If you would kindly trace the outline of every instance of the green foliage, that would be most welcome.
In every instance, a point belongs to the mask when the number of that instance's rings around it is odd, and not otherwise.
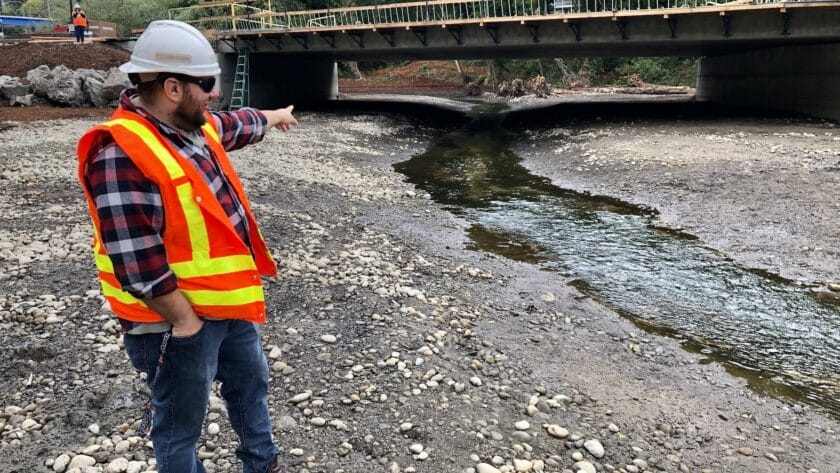
[[[168,18],[168,9],[197,3],[198,0],[73,0],[73,4],[78,2],[91,20],[113,22],[119,25],[119,34],[124,35],[128,34],[132,28],[144,28],[151,20]],[[70,2],[66,0],[27,0],[20,5],[17,13],[28,16],[43,17],[49,17],[59,22],[65,22],[69,20],[70,12]]]
[[[667,85],[693,85],[696,72],[696,60],[689,58],[679,58],[668,57],[664,58],[632,58],[617,68],[617,74],[621,80],[636,74],[645,82],[649,83]]]
[[[144,28],[151,20],[167,18],[167,7],[163,4],[168,2],[137,0],[89,0],[83,3],[89,19],[107,21],[117,23],[120,28],[119,34],[125,35],[129,33],[132,28]]]
[[[627,84],[627,78],[637,76],[647,83],[665,85],[694,86],[696,70],[696,59],[675,57],[653,58],[563,58],[568,73],[580,83],[596,86],[621,85]],[[509,81],[516,78],[529,79],[539,74],[539,65],[541,61],[543,73],[549,83],[555,86],[567,86],[568,77],[564,75],[552,58],[538,60],[534,59],[522,60],[496,60],[497,79]],[[471,65],[483,65],[485,61],[464,61]]]
[[[60,0],[49,0],[49,4],[46,0],[27,0],[19,5],[18,13],[24,16],[41,17],[45,18],[50,17],[54,19],[64,18],[65,16],[69,19],[69,5],[66,1]]]

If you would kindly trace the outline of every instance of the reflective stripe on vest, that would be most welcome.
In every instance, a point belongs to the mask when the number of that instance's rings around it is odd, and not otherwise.
[[[104,131],[119,126],[141,140],[148,150],[133,150],[134,153],[151,152],[162,166],[175,191],[171,198],[163,195],[165,212],[175,211],[174,215],[182,215],[188,235],[187,242],[178,243],[178,254],[188,254],[189,260],[169,261],[170,268],[177,277],[179,289],[198,313],[219,318],[235,318],[261,322],[265,320],[264,296],[257,264],[246,245],[235,236],[238,246],[231,243],[229,235],[213,235],[214,242],[228,253],[242,253],[211,256],[213,249],[204,214],[191,180],[169,148],[144,123],[127,118],[115,118],[99,126]],[[163,319],[143,302],[122,289],[114,273],[113,263],[102,247],[97,219],[94,215],[94,254],[104,295],[117,315],[132,320],[143,322],[159,321]],[[214,146],[221,147],[218,133],[208,121],[202,128],[207,138],[215,141]],[[169,252],[173,240],[182,241],[184,237],[163,236]],[[275,269],[269,254],[267,264]],[[226,221],[233,235],[232,223]],[[180,209],[170,208],[176,204]],[[249,221],[254,218],[248,213]],[[80,146],[80,160],[83,151]],[[245,196],[239,198],[246,202]],[[139,159],[143,156],[130,157]],[[203,180],[199,185],[206,185]]]

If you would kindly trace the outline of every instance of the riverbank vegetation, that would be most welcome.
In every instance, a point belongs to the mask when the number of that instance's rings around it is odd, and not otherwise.
[[[341,73],[343,77],[357,79],[367,76],[399,76],[401,70],[408,69],[416,77],[469,84],[479,82],[484,84],[485,88],[495,90],[499,84],[519,79],[525,81],[542,75],[552,87],[570,89],[611,86],[635,86],[646,84],[693,87],[696,73],[696,58],[685,57],[647,58],[628,57],[624,58],[559,58],[523,59],[468,60],[449,63],[442,61],[429,61],[413,67],[411,62],[367,62],[342,64]]]

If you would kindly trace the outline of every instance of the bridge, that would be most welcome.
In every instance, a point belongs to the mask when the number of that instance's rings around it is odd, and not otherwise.
[[[840,0],[812,1],[740,0],[724,3],[705,0],[478,0],[440,0],[292,12],[256,9],[244,2],[216,1],[170,11],[170,17],[187,21],[211,35],[227,73],[222,82],[230,86],[238,52],[248,50],[252,102],[264,106],[308,99],[328,99],[337,96],[335,61],[354,60],[522,58],[585,56],[700,56],[697,81],[698,99],[781,109],[840,119]]]

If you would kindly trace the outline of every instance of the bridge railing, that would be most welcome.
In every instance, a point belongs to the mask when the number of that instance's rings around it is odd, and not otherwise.
[[[203,5],[171,9],[170,18],[188,22],[200,29],[220,31],[265,30],[297,30],[347,28],[370,26],[404,26],[500,18],[523,18],[559,14],[607,12],[677,8],[697,8],[732,3],[776,3],[784,0],[736,0],[732,2],[717,2],[710,0],[435,0],[367,6],[284,12],[265,10],[238,3]]]

